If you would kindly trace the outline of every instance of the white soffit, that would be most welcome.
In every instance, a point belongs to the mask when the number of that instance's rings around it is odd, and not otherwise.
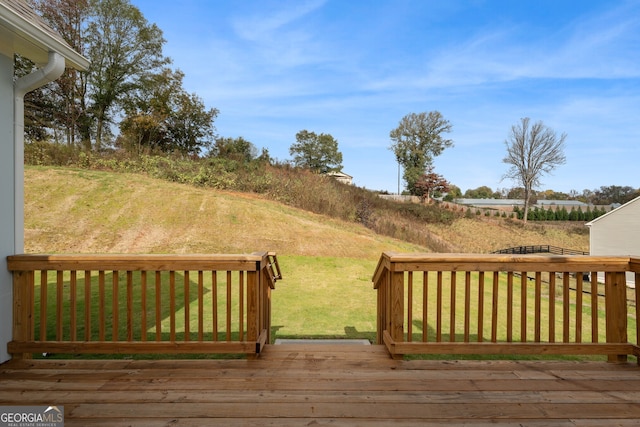
[[[52,29],[22,0],[0,0],[0,52],[9,57],[16,53],[28,58],[37,64],[47,64],[49,51],[57,52],[64,57],[68,65],[79,70],[86,70],[89,65],[89,61],[70,47],[59,34]]]

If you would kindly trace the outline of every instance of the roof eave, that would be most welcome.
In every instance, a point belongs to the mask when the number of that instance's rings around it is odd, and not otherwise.
[[[45,63],[50,50],[58,53],[64,57],[69,66],[81,71],[87,70],[90,64],[89,60],[74,50],[60,38],[55,37],[33,23],[23,17],[12,8],[0,2],[0,27],[4,27],[11,33],[12,33],[21,40],[13,40],[16,54],[18,53],[40,64]]]

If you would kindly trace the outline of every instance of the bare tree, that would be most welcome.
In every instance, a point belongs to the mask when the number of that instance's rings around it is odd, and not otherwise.
[[[539,185],[541,177],[544,173],[548,173],[566,162],[566,158],[564,154],[564,145],[567,135],[564,133],[559,136],[550,128],[544,125],[542,120],[530,125],[530,118],[522,118],[520,123],[512,126],[509,137],[505,142],[507,149],[507,155],[502,161],[511,166],[504,177],[513,179],[524,188],[524,220],[526,224],[529,205],[529,200],[533,189]]]

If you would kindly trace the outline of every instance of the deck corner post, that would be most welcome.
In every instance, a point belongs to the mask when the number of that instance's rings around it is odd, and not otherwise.
[[[390,326],[389,331],[392,339],[396,342],[404,342],[404,272],[391,271],[390,295],[390,299],[389,303],[391,311],[390,316]]]
[[[626,291],[626,277],[625,272],[606,272],[605,277],[606,330],[606,342],[620,344],[628,342],[627,331],[627,314]],[[614,354],[608,356],[608,362],[627,362],[627,354]]]
[[[33,323],[33,305],[34,293],[33,285],[34,275],[32,271],[13,271],[13,293],[14,297],[13,306],[13,336],[12,340],[15,342],[24,343],[32,339]],[[32,357],[31,353],[12,353],[13,359],[29,359]]]

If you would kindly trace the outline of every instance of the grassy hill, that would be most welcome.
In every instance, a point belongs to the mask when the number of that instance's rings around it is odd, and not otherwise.
[[[288,206],[251,193],[230,192],[173,183],[139,174],[106,172],[90,170],[42,167],[27,167],[25,173],[25,247],[27,252],[110,253],[245,253],[260,250],[273,250],[280,254],[304,256],[322,256],[377,259],[382,251],[432,251],[430,248],[383,236],[358,223],[337,219]],[[491,217],[469,218],[460,217],[449,223],[396,223],[409,238],[412,233],[429,233],[429,240],[450,251],[487,253],[500,248],[523,245],[550,245],[588,251],[588,234],[583,226],[548,223],[544,225],[533,223],[523,226],[520,222]]]
[[[249,253],[261,250],[272,250],[284,255],[345,257],[377,259],[383,250],[404,251],[426,251],[421,247],[378,235],[361,225],[338,220],[293,208],[246,193],[233,193],[168,182],[143,175],[57,168],[26,167],[25,176],[25,248],[27,252],[104,253]]]

